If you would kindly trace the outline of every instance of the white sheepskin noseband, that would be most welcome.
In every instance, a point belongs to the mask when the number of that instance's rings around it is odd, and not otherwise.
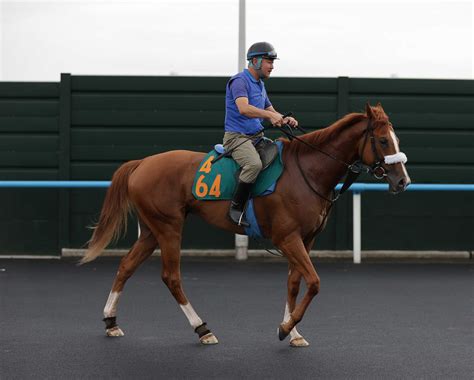
[[[385,164],[390,164],[401,163],[405,164],[407,161],[407,156],[402,152],[398,152],[398,153],[391,155],[384,156],[384,160]]]

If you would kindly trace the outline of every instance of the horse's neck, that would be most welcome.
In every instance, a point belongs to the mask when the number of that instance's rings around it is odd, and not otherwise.
[[[309,148],[304,150],[304,154],[301,155],[300,160],[312,163],[309,165],[305,165],[305,173],[312,183],[319,189],[327,194],[329,194],[343,177],[347,171],[347,167],[340,162],[340,160],[348,164],[352,163],[358,158],[359,154],[358,150],[360,141],[367,126],[366,120],[357,122],[353,125],[337,129],[326,138],[321,140],[314,132],[307,135],[305,140],[311,144],[318,146],[318,148],[336,158],[337,160],[315,150]]]

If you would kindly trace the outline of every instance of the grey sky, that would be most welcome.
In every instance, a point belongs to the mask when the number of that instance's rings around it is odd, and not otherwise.
[[[77,74],[135,75],[231,75],[238,70],[238,0],[115,1],[24,1],[0,0],[0,80],[57,81],[62,71]],[[275,0],[247,0],[247,44],[261,40],[268,40],[275,46],[281,59],[276,64],[275,76],[334,77],[345,75],[355,77],[388,77],[393,76],[415,78],[473,78],[473,1],[440,1],[414,0],[349,2],[345,1]]]

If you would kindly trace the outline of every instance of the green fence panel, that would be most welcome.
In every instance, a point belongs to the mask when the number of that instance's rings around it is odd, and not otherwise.
[[[26,83],[0,82],[0,180],[31,179],[109,180],[114,172],[123,162],[175,149],[186,149],[206,152],[222,140],[224,119],[225,87],[228,77],[145,77],[123,76],[73,76],[63,73],[60,83]],[[326,127],[349,112],[363,112],[366,102],[382,104],[394,126],[401,143],[401,149],[408,155],[407,169],[415,183],[472,183],[474,176],[474,81],[352,78],[277,78],[269,79],[266,84],[273,106],[282,112],[292,111],[303,126],[310,131]],[[417,193],[404,193],[396,197],[379,193],[363,193],[363,249],[472,249],[474,245],[468,226],[474,224],[474,195],[469,193]],[[4,253],[48,254],[59,251],[61,247],[82,247],[91,236],[88,227],[97,219],[105,194],[105,189],[57,190],[3,190],[0,242]],[[346,194],[335,206],[326,229],[320,236],[315,247],[321,249],[352,249],[352,197]],[[232,248],[233,235],[206,225],[192,215],[186,223],[183,244],[184,248]],[[132,218],[129,223],[129,234],[117,244],[120,248],[130,246],[136,237],[136,221]],[[269,130],[267,135],[274,138],[279,136],[277,131]],[[363,175],[361,181],[372,182],[372,178]],[[258,249],[260,243],[252,242],[250,247]],[[24,230],[31,232],[26,242]],[[27,195],[29,208],[23,201]]]
[[[0,180],[58,180],[59,156],[59,83],[0,82]],[[57,190],[22,189],[0,189],[1,194],[0,201],[0,254],[58,254],[59,246],[58,221],[58,211],[59,203]]]

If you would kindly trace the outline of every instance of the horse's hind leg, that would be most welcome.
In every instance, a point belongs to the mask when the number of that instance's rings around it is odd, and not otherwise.
[[[161,249],[162,267],[162,279],[178,303],[195,332],[199,335],[200,342],[203,344],[217,344],[218,340],[214,335],[207,327],[206,323],[199,317],[185,295],[182,286],[180,270],[180,253],[182,226],[183,221],[178,221],[173,224],[168,224],[160,223],[151,227],[159,243]]]
[[[119,298],[126,282],[132,275],[140,264],[148,258],[153,252],[157,246],[157,240],[146,225],[140,223],[141,231],[140,236],[126,256],[123,257],[120,263],[119,269],[117,273],[110,293],[104,309],[104,321],[106,325],[106,332],[107,336],[117,337],[125,335],[119,327],[116,322],[116,311]]]

